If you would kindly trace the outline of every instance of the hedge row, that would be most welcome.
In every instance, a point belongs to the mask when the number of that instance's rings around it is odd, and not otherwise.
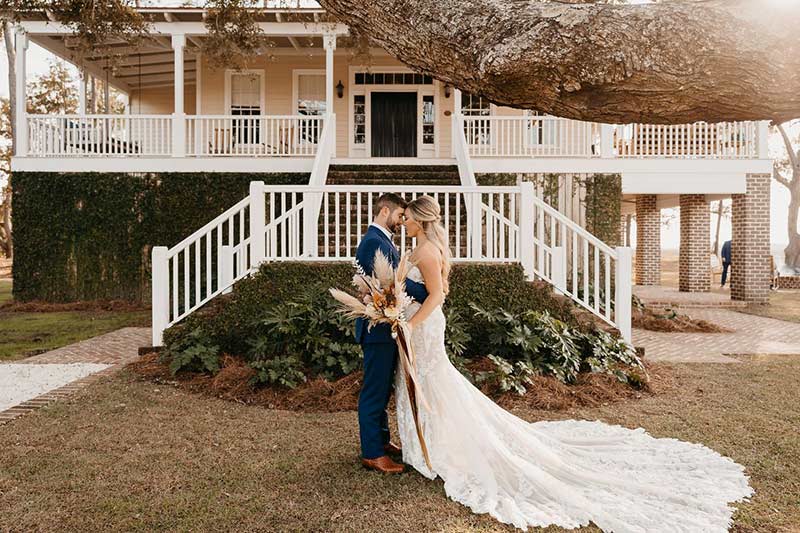
[[[187,335],[198,328],[226,353],[242,355],[247,349],[247,341],[255,336],[256,325],[274,303],[288,301],[304,291],[311,290],[317,292],[320,298],[330,298],[327,289],[333,287],[348,289],[354,272],[351,265],[339,263],[297,263],[265,263],[257,274],[238,283],[230,296],[218,298],[205,308],[165,332],[164,341],[167,348],[178,343]],[[556,317],[568,323],[576,324],[570,302],[562,298],[554,298],[552,287],[526,282],[521,266],[516,264],[500,264],[458,263],[453,265],[450,280],[450,291],[444,307],[453,308],[466,317],[472,314],[469,304],[474,303],[485,309],[503,308],[514,313],[529,310],[546,310]],[[471,353],[481,353],[482,333],[469,329],[472,321],[467,321],[467,328],[472,338]]]
[[[13,292],[17,301],[43,300],[53,302],[119,299],[143,303],[149,301],[150,265],[150,248],[157,245],[172,246],[247,195],[253,175],[237,173],[169,173],[147,174],[112,173],[38,173],[16,172],[13,177],[13,196],[15,249]],[[259,174],[258,179],[275,184],[307,184],[308,174]]]

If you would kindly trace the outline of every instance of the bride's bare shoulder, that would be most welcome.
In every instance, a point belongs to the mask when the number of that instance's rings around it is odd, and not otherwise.
[[[423,260],[428,261],[436,259],[439,253],[435,245],[430,242],[426,242],[417,246],[413,251],[412,255],[416,262],[418,263]]]

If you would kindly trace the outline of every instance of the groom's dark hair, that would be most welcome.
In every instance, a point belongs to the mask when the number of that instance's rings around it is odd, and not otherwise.
[[[392,211],[399,207],[405,209],[408,203],[400,196],[394,193],[383,193],[377,200],[373,208],[373,216],[377,216],[379,214],[383,207],[388,207]]]

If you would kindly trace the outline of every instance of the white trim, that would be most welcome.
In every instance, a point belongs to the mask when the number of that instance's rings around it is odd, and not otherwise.
[[[324,77],[326,76],[326,69],[314,69],[303,68],[299,69],[292,69],[292,115],[299,115],[299,110],[297,105],[299,93],[298,83],[300,75],[320,75]],[[330,113],[333,111],[326,109],[326,113]]]
[[[11,167],[13,171],[60,172],[228,172],[247,172],[256,173],[287,172],[310,173],[314,162],[314,157],[239,157],[231,156],[221,157],[147,158],[109,157],[71,157],[57,158],[35,157],[12,157]]]
[[[651,172],[636,173],[624,172],[622,176],[622,193],[627,194],[742,194],[747,193],[746,182],[746,173],[673,173]]]
[[[456,159],[440,158],[398,157],[388,157],[379,159],[381,165],[408,165],[431,166],[454,166],[457,164]],[[334,158],[331,163],[333,165],[368,165],[375,164],[376,158],[352,157]]]
[[[646,159],[620,158],[609,159],[596,157],[576,158],[547,157],[535,158],[511,158],[471,156],[471,162],[476,173],[647,173],[656,171],[663,174],[680,173],[692,173],[696,174],[715,173],[772,173],[772,160],[766,159],[731,160],[717,159],[688,159],[650,158]]]
[[[195,57],[195,99],[195,115],[202,115],[203,85],[202,81],[203,81],[202,73],[203,69],[203,53],[198,51]]]
[[[225,69],[224,92],[225,115],[231,115],[231,78],[232,74],[252,74],[260,76],[260,115],[266,115],[266,78],[264,69],[244,69],[240,70],[234,69]]]
[[[346,25],[335,23],[291,22],[259,22],[258,25],[263,33],[268,36],[305,36],[309,35],[320,36],[327,34],[345,35],[350,32]],[[169,35],[175,33],[182,33],[188,35],[207,35],[208,31],[204,22],[155,22],[148,25],[149,34]],[[48,35],[73,34],[75,29],[66,24],[47,21],[20,21],[20,25],[27,33]]]
[[[400,73],[421,74],[411,68],[403,66],[383,66],[369,67],[362,65],[348,65],[348,78],[350,88],[348,92],[348,126],[347,130],[348,140],[348,158],[365,158],[374,165],[376,159],[383,163],[386,158],[373,158],[371,154],[371,93],[376,92],[394,92],[417,93],[417,158],[407,158],[413,160],[424,158],[424,146],[422,142],[422,95],[432,95],[437,109],[444,99],[439,81],[434,79],[432,84],[392,84],[388,85],[378,84],[355,84],[355,75],[360,72],[379,73]],[[356,95],[363,95],[365,99],[365,144],[358,147],[354,142],[354,100]],[[434,115],[434,142],[432,149],[434,158],[438,158],[440,153],[440,144],[439,131],[441,126],[437,111]],[[356,155],[356,151],[363,151],[363,156]]]

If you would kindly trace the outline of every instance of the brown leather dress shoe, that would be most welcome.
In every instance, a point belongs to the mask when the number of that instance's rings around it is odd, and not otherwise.
[[[404,472],[404,466],[395,462],[387,456],[382,456],[374,459],[362,459],[362,464],[369,469],[378,471],[385,474],[398,474]]]
[[[384,450],[387,454],[394,455],[398,455],[402,454],[402,448],[390,442],[385,445],[384,446]]]

